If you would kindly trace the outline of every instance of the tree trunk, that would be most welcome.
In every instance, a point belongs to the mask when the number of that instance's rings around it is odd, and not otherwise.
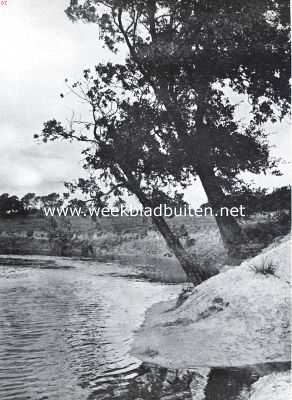
[[[140,61],[134,48],[128,43],[130,42],[126,40],[133,58],[136,62],[142,73],[152,86],[157,97],[164,105],[168,113],[170,119],[174,124],[181,141],[186,150],[187,151],[194,146],[189,141],[188,135],[186,135],[187,127],[176,104],[172,100],[169,94],[168,85],[166,77],[160,77],[158,85],[152,78],[151,71],[147,70]],[[215,216],[218,227],[224,244],[231,256],[234,252],[234,248],[238,248],[238,245],[246,240],[245,235],[234,217],[230,216]],[[214,173],[212,169],[207,173],[202,170],[198,171],[197,164],[197,160],[194,164],[194,168],[199,176],[211,206],[214,208],[220,204],[222,205],[225,195],[221,188],[216,181]],[[197,118],[197,129],[201,125],[203,114],[200,112]],[[202,85],[201,91],[204,95],[204,87],[208,87],[204,81]],[[155,34],[152,38],[153,42],[155,42]]]
[[[216,210],[223,206],[225,197],[225,195],[217,181],[212,167],[208,166],[198,167],[197,160],[194,163],[194,168],[199,176],[211,206],[215,212],[215,218],[224,244],[230,256],[233,256],[239,248],[239,245],[246,241],[246,238],[241,228],[235,218],[230,215],[224,216],[216,215]],[[187,128],[185,122],[182,118],[180,113],[176,106],[170,99],[167,89],[167,84],[164,78],[160,80],[160,89],[155,88],[157,96],[161,99],[167,110],[175,126],[180,138],[182,144],[187,152],[193,147],[192,143],[189,143],[189,138],[186,134]],[[196,119],[197,127],[200,136],[201,132],[203,114],[202,110],[198,110],[198,115]],[[200,138],[203,142],[204,137]]]
[[[212,168],[208,167],[202,167],[197,169],[197,172],[207,196],[209,203],[213,210],[218,227],[224,244],[230,255],[234,255],[234,254],[242,243],[246,242],[246,237],[243,232],[243,231],[234,217],[230,215],[220,215],[220,208],[224,205],[224,201],[225,195],[223,191],[217,182],[216,177]]]
[[[201,267],[186,251],[182,245],[179,239],[174,234],[165,220],[162,216],[156,216],[152,215],[152,220],[155,225],[165,240],[167,245],[176,257],[187,276],[190,281],[195,285],[199,284],[210,277],[211,275],[209,272],[201,268]],[[133,176],[129,177],[128,175],[129,183],[129,188],[136,196],[144,208],[148,207],[153,208],[151,201],[143,192],[140,188],[138,184]]]
[[[187,276],[195,286],[199,284],[210,277],[210,275],[207,270],[202,269],[200,265],[188,254],[182,245],[179,239],[175,236],[171,230],[163,217],[158,217],[152,216],[152,219],[157,228],[165,240],[167,245],[172,251],[178,260],[181,266],[185,272]]]

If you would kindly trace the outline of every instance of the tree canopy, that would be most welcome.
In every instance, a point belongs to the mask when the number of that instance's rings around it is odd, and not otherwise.
[[[198,0],[194,1],[116,0],[109,1],[91,0],[84,1],[72,0],[65,13],[74,21],[80,20],[97,23],[99,27],[99,36],[110,50],[117,53],[122,44],[127,46],[129,52],[120,77],[125,86],[138,77],[140,87],[147,87],[149,92],[165,110],[170,124],[162,138],[174,161],[179,159],[178,168],[189,168],[192,173],[199,176],[211,204],[215,207],[222,203],[225,190],[230,191],[238,179],[238,175],[242,170],[257,173],[271,169],[274,173],[278,173],[275,160],[270,159],[267,138],[262,124],[268,121],[274,122],[288,114],[290,101],[289,80],[290,75],[289,16],[289,1],[260,0],[256,2],[248,1],[226,1]],[[244,126],[234,118],[235,108],[226,93],[236,93],[242,95],[249,102],[251,110],[250,119]],[[220,219],[216,221],[227,244],[235,237],[243,239],[234,221]],[[167,134],[172,129],[176,130],[174,136]]]
[[[269,170],[278,173],[275,160],[271,159],[264,123],[281,120],[289,111],[290,95],[288,82],[290,75],[289,21],[287,15],[290,5],[285,1],[260,0],[256,2],[246,1],[182,0],[178,1],[134,0],[71,0],[66,12],[73,21],[81,20],[98,24],[100,37],[111,51],[117,53],[121,47],[129,49],[124,63],[99,63],[93,71],[86,69],[81,80],[69,85],[71,92],[89,105],[91,118],[87,120],[72,120],[67,128],[55,119],[45,122],[41,136],[44,141],[60,139],[75,140],[83,143],[84,168],[95,175],[95,183],[90,179],[80,184],[83,191],[95,186],[95,202],[112,193],[121,201],[124,191],[134,194],[144,207],[169,202],[177,203],[182,200],[182,189],[190,184],[192,177],[199,176],[211,206],[217,208],[222,205],[227,192],[231,192],[238,180],[239,172],[246,171],[257,173]],[[204,271],[192,261],[162,217],[153,220],[191,279],[199,283],[205,276]],[[226,247],[233,247],[245,239],[240,227],[232,217],[215,216]],[[246,122],[236,120],[236,105],[231,98],[235,94],[240,95],[251,110]]]

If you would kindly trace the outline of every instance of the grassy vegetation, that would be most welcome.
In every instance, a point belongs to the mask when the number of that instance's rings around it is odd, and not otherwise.
[[[275,275],[276,270],[276,266],[274,265],[273,261],[268,259],[265,257],[263,257],[260,261],[260,263],[258,264],[251,264],[250,267],[255,273],[257,273],[265,275]]]

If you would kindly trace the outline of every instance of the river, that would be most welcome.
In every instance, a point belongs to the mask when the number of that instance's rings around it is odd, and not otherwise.
[[[203,398],[201,394],[201,376],[196,370],[168,370],[162,367],[143,364],[129,353],[135,332],[142,323],[146,311],[152,304],[177,297],[183,286],[176,284],[165,284],[146,280],[140,269],[130,264],[107,263],[65,258],[26,256],[0,256],[0,400],[195,400],[243,400],[241,393],[249,391],[251,384],[261,376],[276,370],[289,370],[289,363],[283,363],[236,369],[228,368],[211,369],[207,385],[203,382]]]
[[[154,303],[176,296],[180,289],[180,285],[167,285],[145,281],[136,277],[131,267],[77,260],[59,259],[51,257],[0,257],[0,400],[45,400],[83,400],[89,398],[106,399],[117,384],[121,387],[126,387],[137,375],[141,363],[130,355],[130,348],[134,333],[143,321],[145,310]]]

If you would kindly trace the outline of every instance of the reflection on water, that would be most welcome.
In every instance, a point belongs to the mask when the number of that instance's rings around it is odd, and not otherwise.
[[[41,268],[36,268],[36,259],[29,265],[28,261],[23,262],[19,259],[0,266],[0,400],[18,400],[31,399],[35,400],[54,399],[70,400],[99,399],[111,392],[113,386],[127,386],[136,375],[140,365],[139,361],[129,355],[130,348],[134,330],[138,328],[143,320],[145,309],[157,301],[165,300],[178,293],[179,286],[157,284],[119,277],[107,276],[106,271],[112,274],[114,266],[108,266],[83,262],[72,261],[74,268],[46,268],[46,262],[42,259],[40,263]],[[6,263],[1,258],[0,265]],[[52,266],[52,258],[48,264]]]
[[[166,300],[177,295],[182,288],[178,285],[164,285],[141,280],[134,267],[74,260],[43,257],[39,260],[35,257],[27,258],[0,258],[0,400],[7,400],[156,400],[188,400],[199,398],[193,395],[199,392],[200,376],[196,371],[171,370],[143,364],[129,354],[134,332],[143,321],[145,310],[156,302]],[[249,388],[258,377],[276,369],[287,369],[289,365],[272,366],[244,369],[214,369],[210,371],[208,383],[205,389],[204,400],[242,400],[240,392]]]

